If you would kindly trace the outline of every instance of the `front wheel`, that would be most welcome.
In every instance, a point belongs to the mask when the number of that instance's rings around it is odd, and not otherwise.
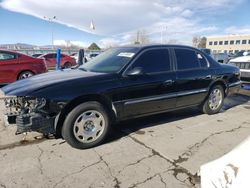
[[[30,71],[23,71],[23,73],[22,71],[18,77],[18,80],[25,79],[30,77],[34,75],[34,73]]]
[[[109,132],[110,124],[108,115],[105,109],[100,103],[96,102],[85,102],[75,107],[67,116],[64,122],[62,129],[62,136],[72,147],[80,149],[84,149],[96,146],[103,142]]]
[[[202,110],[205,113],[210,115],[213,114],[218,113],[221,109],[223,105],[224,99],[224,90],[222,86],[220,85],[214,85],[210,91],[209,95],[205,102],[203,103]]]

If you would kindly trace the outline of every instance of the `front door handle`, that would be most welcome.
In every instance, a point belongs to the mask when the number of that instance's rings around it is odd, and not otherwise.
[[[207,79],[211,79],[212,77],[212,75],[208,75],[204,78]]]
[[[164,81],[163,85],[166,86],[170,86],[175,82],[172,80],[167,80],[165,81]]]

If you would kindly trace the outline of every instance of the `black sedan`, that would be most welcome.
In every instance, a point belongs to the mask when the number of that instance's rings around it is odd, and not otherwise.
[[[6,97],[5,102],[8,109],[7,117],[11,123],[16,123],[17,127],[17,133],[21,133],[31,131],[36,131],[45,134],[54,134],[58,136],[62,136],[71,146],[82,149],[92,147],[102,143],[110,131],[111,126],[116,122],[128,119],[160,113],[188,107],[197,106],[205,113],[210,114],[214,114],[219,112],[223,104],[223,100],[228,94],[237,92],[240,87],[240,69],[234,66],[221,64],[216,62],[208,55],[197,49],[188,46],[172,45],[147,45],[143,46],[135,46],[119,47],[108,50],[95,58],[90,62],[79,67],[75,68],[47,73],[16,82],[3,88]]]

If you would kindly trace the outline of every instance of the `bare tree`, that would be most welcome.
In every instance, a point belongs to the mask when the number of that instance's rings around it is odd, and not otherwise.
[[[206,48],[206,44],[207,38],[206,37],[194,36],[192,40],[193,46],[193,47],[202,48]]]
[[[194,36],[192,40],[193,47],[198,47],[198,45],[200,41],[200,37],[198,36]]]
[[[202,39],[201,37],[198,45],[198,48],[206,48],[206,44],[207,38],[206,37],[202,37]]]

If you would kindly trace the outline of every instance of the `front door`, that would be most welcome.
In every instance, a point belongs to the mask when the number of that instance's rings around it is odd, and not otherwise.
[[[4,84],[9,83],[16,81],[17,77],[16,72],[17,72],[18,62],[18,56],[16,54],[7,52],[1,52],[0,50],[0,84]]]
[[[139,54],[135,60],[128,68],[125,72],[124,76],[121,80],[122,89],[121,92],[122,98],[122,102],[124,109],[124,118],[129,118],[138,116],[143,115],[161,112],[165,111],[169,109],[175,108],[176,102],[176,95],[175,74],[171,61],[169,50],[166,48],[155,48],[146,50]],[[136,68],[140,68],[143,72],[142,74],[134,76],[126,76],[126,73]]]

